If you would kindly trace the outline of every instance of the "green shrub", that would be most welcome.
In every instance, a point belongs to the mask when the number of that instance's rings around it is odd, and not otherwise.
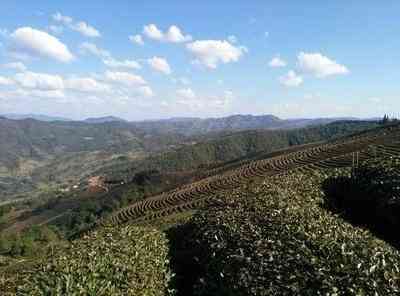
[[[23,231],[16,233],[0,233],[0,254],[8,255],[14,257],[18,256],[33,257],[39,257],[46,253],[49,247],[64,244],[56,230],[52,227],[44,226],[33,226]]]
[[[167,240],[163,234],[155,230],[130,226],[119,228],[108,228],[94,232],[82,239],[74,241],[67,249],[52,255],[25,278],[25,284],[18,289],[22,295],[134,295],[152,295],[157,296],[173,294],[167,289],[171,276],[169,268]]]
[[[321,205],[323,201],[320,183],[327,177],[316,173],[311,175],[295,174],[285,177],[270,178],[262,185],[247,192],[242,189],[223,194],[210,208],[197,214],[190,223],[190,231],[185,238],[186,247],[191,249],[195,274],[192,285],[196,295],[233,295],[400,295],[400,255],[398,251],[383,241],[376,238],[367,231],[353,226],[327,211]]]
[[[356,168],[351,175],[346,175],[327,179],[322,186],[326,194],[326,202],[330,210],[339,213],[345,218],[355,223],[367,226],[384,237],[400,246],[400,239],[398,236],[398,230],[400,227],[400,161],[396,159],[369,161]]]

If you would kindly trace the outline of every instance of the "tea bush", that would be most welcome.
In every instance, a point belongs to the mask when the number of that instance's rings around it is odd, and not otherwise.
[[[51,255],[40,265],[26,276],[23,284],[18,289],[18,295],[116,295],[138,295],[161,296],[174,294],[167,288],[172,275],[169,269],[168,248],[166,237],[161,232],[151,229],[126,226],[121,228],[107,228],[94,232],[79,240],[74,241],[67,249]]]
[[[389,159],[385,160],[369,161],[355,169],[351,175],[346,175],[328,179],[324,182],[323,187],[326,194],[326,198],[327,206],[335,212],[339,213],[345,218],[355,223],[367,226],[393,242],[399,244],[398,230],[400,227],[400,161],[397,159]]]
[[[298,173],[287,176],[268,179],[262,184],[246,191],[242,189],[222,194],[211,207],[196,214],[191,223],[184,244],[193,250],[191,254],[195,273],[193,283],[195,295],[230,295],[400,295],[400,253],[385,242],[376,238],[369,232],[351,225],[322,207],[323,195],[320,185],[328,176],[315,172],[307,175]]]

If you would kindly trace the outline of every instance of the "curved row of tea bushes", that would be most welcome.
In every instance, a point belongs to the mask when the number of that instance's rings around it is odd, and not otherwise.
[[[346,222],[323,207],[324,200],[320,185],[328,176],[319,172],[312,172],[305,174],[294,174],[266,179],[263,184],[246,191],[242,189],[223,195],[208,208],[197,213],[188,226],[188,231],[182,243],[186,248],[192,250],[192,268],[197,273],[192,275],[195,294],[199,296],[218,295],[255,295],[259,296],[268,295],[400,295],[400,252],[383,241],[378,239],[369,232]]]
[[[168,243],[164,234],[156,230],[131,226],[127,226],[119,228],[106,228],[95,232],[79,240],[73,241],[68,248],[48,257],[44,262],[25,277],[24,283],[18,290],[19,295],[94,295],[98,296],[121,295],[142,295],[157,296],[172,295],[174,291],[169,291],[168,288],[172,275],[169,269],[168,250]]]
[[[384,149],[386,145],[390,145],[389,155],[399,155],[399,149],[393,149],[399,147],[400,131],[399,129],[380,134],[369,134],[362,136],[324,144],[290,153],[255,161],[220,175],[209,177],[169,192],[164,193],[133,204],[100,221],[100,225],[116,225],[137,219],[154,211],[158,211],[188,203],[199,198],[212,195],[221,190],[229,190],[239,186],[247,182],[254,177],[262,177],[276,175],[284,173],[290,170],[311,170],[323,168],[333,168],[338,167],[351,166],[354,161],[355,153],[357,156],[357,160],[364,160],[371,157],[370,148],[378,146]]]

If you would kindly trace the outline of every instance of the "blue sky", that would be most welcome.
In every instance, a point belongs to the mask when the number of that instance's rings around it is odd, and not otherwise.
[[[399,103],[400,29],[400,2],[387,0],[384,4],[376,1],[288,1],[204,1],[81,1],[10,1],[4,0],[0,14],[0,113],[37,113],[62,116],[79,119],[91,116],[117,115],[132,120],[190,116],[210,117],[241,113],[262,114],[273,114],[286,118],[340,116],[371,117],[388,113],[398,116]]]

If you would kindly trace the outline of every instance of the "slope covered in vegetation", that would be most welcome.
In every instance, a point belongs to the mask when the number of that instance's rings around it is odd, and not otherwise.
[[[267,179],[261,184],[219,194],[211,205],[201,211],[186,225],[176,231],[177,262],[185,262],[186,268],[180,283],[183,292],[192,291],[194,295],[397,295],[400,291],[400,279],[399,274],[400,252],[364,229],[353,226],[324,208],[324,195],[320,186],[325,179],[340,173],[336,171],[315,172],[309,173],[296,173],[286,176]],[[193,270],[192,274],[186,275],[189,270]]]
[[[165,235],[153,229],[128,226],[126,227],[100,230],[73,242],[67,247],[60,250],[49,250],[49,254],[28,270],[23,270],[22,274],[16,273],[14,277],[0,284],[0,290],[14,295],[60,295],[130,295],[134,296],[139,295],[160,296],[171,295],[173,291],[168,287],[172,274],[169,268],[168,247]]]
[[[112,225],[91,232],[39,260],[0,279],[1,289],[18,289],[23,296],[52,290],[100,294],[104,292],[129,295],[132,290],[139,294],[158,295],[173,293],[180,295],[397,295],[400,291],[400,253],[396,244],[379,233],[380,225],[390,225],[396,229],[399,205],[397,196],[399,180],[399,125],[391,125],[320,144],[302,147],[264,159],[259,155],[254,158],[259,160],[247,163],[239,168],[136,203],[113,216],[105,225]],[[359,203],[370,210],[369,217],[376,222],[349,219],[349,214],[358,210]],[[156,290],[145,290],[140,284],[148,281]],[[165,230],[167,237],[159,231],[148,230],[156,227]],[[117,226],[125,222],[133,223],[138,226]],[[145,279],[135,274],[138,269]],[[6,262],[4,270],[10,270]],[[156,286],[155,278],[162,286]],[[141,266],[150,266],[144,271]]]

